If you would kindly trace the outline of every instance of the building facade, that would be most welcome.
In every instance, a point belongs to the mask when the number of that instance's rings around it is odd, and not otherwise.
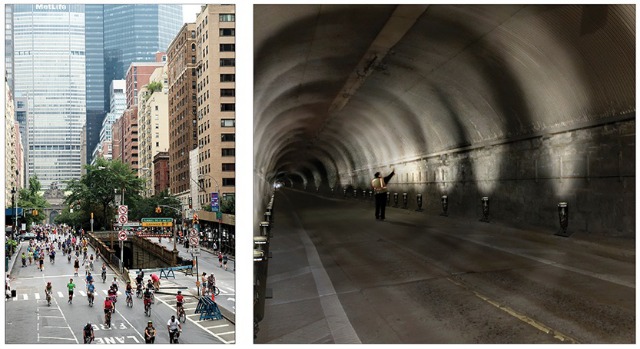
[[[96,158],[103,158],[107,160],[112,160],[112,127],[116,119],[120,117],[126,108],[126,100],[125,91],[126,87],[125,80],[113,80],[110,85],[110,112],[105,115],[100,132],[100,136],[98,145],[94,149],[92,156],[92,163],[95,163]]]
[[[169,189],[169,157],[168,152],[164,151],[165,152],[159,152],[153,157],[154,193],[157,194]]]
[[[168,96],[166,65],[156,69],[149,79],[149,83],[141,88],[138,99],[139,161],[139,177],[145,180],[145,193],[150,196],[156,194],[154,159],[155,155],[161,152],[166,153],[169,147]]]
[[[4,177],[5,181],[4,185],[5,193],[5,207],[11,207],[11,190],[15,188],[15,190],[19,190],[19,180],[18,161],[16,151],[18,140],[16,139],[15,120],[15,114],[13,94],[6,78],[5,79],[5,116],[5,152]]]
[[[182,25],[182,5],[166,4],[86,4],[87,58],[87,137],[91,152],[99,141],[99,134],[105,114],[109,111],[109,88],[111,81],[124,79],[131,62],[155,62],[154,55],[157,51],[165,52],[169,44]]]
[[[86,116],[84,4],[33,4],[31,5],[13,5],[13,58],[15,95],[24,98],[26,103],[26,149],[28,176],[37,175],[43,187],[47,188],[54,182],[60,182],[79,177],[81,172],[80,135]]]
[[[201,188],[198,197],[199,204],[204,207],[211,204],[213,193],[220,193],[219,202],[226,197],[235,195],[235,5],[205,5],[197,16],[196,25],[197,122],[198,142],[198,178]]]
[[[197,121],[197,92],[196,59],[197,55],[196,48],[196,38],[195,23],[186,23],[170,45],[167,54],[169,93],[169,116],[170,134],[169,161],[171,194],[177,196],[181,201],[184,208],[188,203],[188,199],[191,195],[190,191],[192,179],[189,158],[190,152],[198,147]]]

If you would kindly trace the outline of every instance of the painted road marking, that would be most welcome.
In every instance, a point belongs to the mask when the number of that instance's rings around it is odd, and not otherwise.
[[[577,340],[551,328],[535,320],[517,312],[511,308],[494,301],[463,284],[447,277],[447,280],[464,289],[473,293],[477,297],[489,304],[524,322],[541,331],[547,334],[553,335],[553,337],[563,342],[570,342],[574,344],[581,344]]]
[[[206,327],[207,329],[214,328],[228,327],[230,325],[228,324],[221,324],[223,325],[218,325],[214,326]]]
[[[41,294],[37,293],[34,295],[36,300],[39,300],[40,299],[40,295]]]
[[[23,294],[23,300],[28,300],[28,298],[27,294]]]
[[[64,297],[63,293],[59,291],[57,293],[60,298]]]
[[[87,296],[86,292],[81,290],[80,293],[83,297],[86,297]]]

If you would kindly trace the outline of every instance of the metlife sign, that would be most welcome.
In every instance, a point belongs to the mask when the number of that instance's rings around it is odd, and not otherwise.
[[[67,5],[63,4],[36,4],[34,8],[35,10],[42,11],[67,11]]]

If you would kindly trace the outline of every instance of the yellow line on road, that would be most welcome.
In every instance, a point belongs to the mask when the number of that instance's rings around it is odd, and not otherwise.
[[[507,306],[505,306],[481,294],[467,286],[461,283],[448,278],[447,279],[448,281],[473,293],[477,297],[491,305],[524,322],[544,333],[552,335],[555,338],[563,342],[569,342],[573,344],[580,344],[577,340],[551,328],[525,315],[519,313]]]

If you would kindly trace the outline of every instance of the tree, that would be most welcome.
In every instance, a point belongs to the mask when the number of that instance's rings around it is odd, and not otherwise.
[[[116,205],[121,204],[115,202],[115,194],[124,195],[124,204],[127,205],[138,201],[143,187],[144,180],[137,177],[136,173],[132,171],[129,165],[118,160],[114,161],[108,161],[99,157],[94,165],[85,165],[87,172],[79,179],[73,179],[67,182],[67,189],[72,193],[65,199],[66,204],[82,211],[82,222],[88,222],[90,212],[96,211],[94,217],[98,227],[107,228],[110,224],[110,218],[116,214]]]
[[[36,175],[29,177],[29,186],[26,188],[20,189],[18,197],[17,207],[23,208],[23,212],[24,218],[28,228],[33,223],[38,224],[42,223],[45,218],[44,212],[44,208],[49,207],[49,204],[40,193],[41,191],[41,184]],[[33,215],[34,211],[37,211],[38,215]]]

